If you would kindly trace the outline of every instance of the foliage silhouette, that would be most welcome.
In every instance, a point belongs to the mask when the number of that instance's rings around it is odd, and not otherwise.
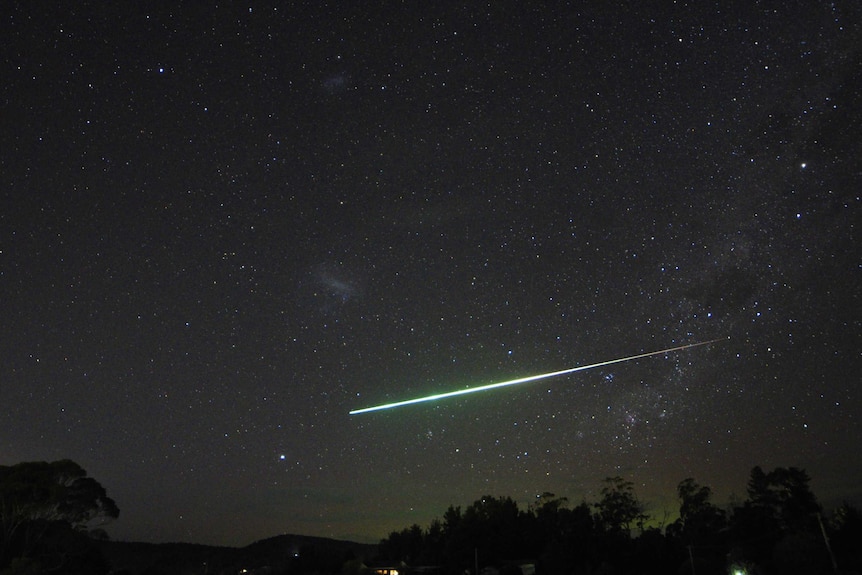
[[[67,573],[80,572],[99,572],[91,560],[83,558],[91,547],[83,534],[91,527],[102,524],[118,516],[119,510],[114,501],[108,497],[104,488],[71,459],[52,462],[25,462],[10,466],[0,466],[0,567],[15,572],[37,572],[41,570],[59,570]]]
[[[544,492],[524,511],[509,497],[484,496],[462,511],[460,507],[450,506],[440,520],[434,520],[426,531],[417,525],[392,534],[379,545],[381,557],[392,564],[403,562],[410,566],[436,566],[445,573],[472,573],[492,566],[504,574],[520,563],[534,564],[537,575],[612,573],[670,573],[724,574],[740,569],[749,574],[833,573],[825,537],[833,540],[836,562],[844,569],[858,569],[862,559],[858,544],[862,530],[862,514],[848,504],[839,509],[832,521],[825,521],[822,533],[817,522],[821,509],[809,487],[810,479],[804,469],[779,467],[767,473],[757,466],[751,470],[746,500],[727,512],[712,503],[712,490],[689,477],[678,483],[679,517],[664,530],[649,526],[644,504],[635,497],[633,483],[620,477],[610,477],[604,480],[600,501],[569,506],[567,498]]]
[[[666,536],[674,542],[678,548],[684,547],[686,551],[683,566],[686,573],[712,574],[724,573],[726,560],[725,556],[727,520],[725,512],[710,502],[713,493],[708,486],[701,486],[692,478],[687,478],[678,484],[677,493],[680,503],[680,517],[666,528]]]
[[[644,512],[644,506],[635,496],[633,483],[625,480],[620,476],[609,477],[604,480],[605,485],[601,491],[602,498],[595,505],[603,528],[609,533],[629,536],[633,527],[642,528],[648,517]]]

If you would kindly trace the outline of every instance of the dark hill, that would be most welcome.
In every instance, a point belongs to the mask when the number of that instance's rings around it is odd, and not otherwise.
[[[223,547],[181,543],[169,543],[159,544],[113,541],[102,541],[98,544],[113,573],[133,575],[236,574],[241,572],[274,574],[283,573],[340,573],[344,563],[352,559],[370,560],[377,554],[377,546],[317,537],[286,534],[258,541],[242,548]]]

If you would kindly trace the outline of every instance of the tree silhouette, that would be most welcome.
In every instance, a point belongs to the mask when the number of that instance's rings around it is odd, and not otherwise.
[[[478,554],[480,565],[494,564],[500,560],[517,558],[523,551],[520,513],[516,502],[509,497],[495,497],[487,495],[481,498],[465,509],[456,537],[461,537],[468,545],[468,556]],[[462,549],[462,562],[464,554]]]
[[[525,542],[526,552],[531,556],[538,556],[550,548],[559,544],[563,529],[563,519],[565,515],[567,501],[565,497],[556,497],[553,493],[545,492],[530,506],[528,513],[524,516]]]
[[[35,555],[39,546],[51,536],[55,539],[63,530],[63,526],[74,531],[84,531],[95,524],[101,524],[119,515],[119,510],[114,501],[107,496],[104,488],[76,463],[70,460],[51,462],[25,462],[10,466],[0,466],[0,567],[9,564],[14,557],[26,558]]]
[[[793,467],[785,468],[779,467],[767,474],[759,466],[752,469],[748,487],[749,502],[753,506],[763,509],[769,513],[782,530],[794,529],[812,525],[812,519],[816,513],[820,512],[820,507],[809,486],[810,478],[804,470]]]
[[[694,572],[702,574],[723,572],[725,560],[724,532],[728,526],[725,512],[711,503],[712,492],[708,486],[701,486],[692,478],[687,478],[678,484],[677,493],[680,503],[680,518],[667,527],[666,533],[684,552],[679,555],[683,558],[683,564],[688,566],[687,572]]]
[[[445,533],[444,524],[438,519],[434,519],[425,533],[424,538],[424,548],[420,559],[422,565],[440,565],[444,557],[445,543]]]
[[[710,487],[700,485],[692,478],[687,478],[677,485],[677,494],[680,501],[680,518],[675,522],[673,531],[677,531],[680,537],[690,545],[707,545],[714,544],[719,533],[727,527],[726,512],[711,503],[712,492]]]
[[[589,504],[585,501],[571,509],[563,505],[544,506],[540,509],[535,509],[541,527],[540,536],[544,544],[537,556],[544,570],[550,574],[569,574],[575,566],[589,572],[590,567],[598,562],[600,553],[597,543],[597,532],[596,523]]]
[[[380,551],[382,558],[392,561],[417,564],[422,556],[425,545],[425,536],[421,527],[417,523],[400,531],[392,532],[389,537],[381,542]]]
[[[748,499],[742,506],[734,509],[730,524],[736,553],[747,559],[765,566],[767,570],[779,570],[786,573],[795,572],[798,567],[812,574],[826,559],[826,551],[821,542],[817,515],[821,509],[808,485],[810,479],[805,471],[794,467],[785,468],[779,467],[767,474],[757,465],[751,471],[747,489]],[[816,564],[801,563],[799,557],[792,557],[801,549],[811,550],[810,556],[817,549]],[[818,554],[822,548],[822,557]]]
[[[601,491],[601,500],[594,504],[598,512],[598,517],[603,528],[611,534],[623,534],[629,537],[634,526],[641,527],[648,517],[644,512],[644,506],[635,496],[633,483],[625,480],[620,476],[609,477],[604,480],[605,485]]]

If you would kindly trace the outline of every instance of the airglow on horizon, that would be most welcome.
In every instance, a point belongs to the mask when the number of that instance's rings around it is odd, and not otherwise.
[[[643,353],[572,368],[536,375],[495,383],[437,394],[369,407],[351,410],[348,415],[354,415],[371,412],[391,409],[414,404],[439,400],[457,396],[480,392],[569,374],[590,369],[657,355],[670,353],[723,341],[729,340],[730,336],[721,338],[678,346],[651,352]]]

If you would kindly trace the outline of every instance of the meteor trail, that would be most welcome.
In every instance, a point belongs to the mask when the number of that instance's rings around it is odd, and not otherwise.
[[[352,410],[348,414],[353,415],[395,408],[413,404],[431,401],[519,384],[569,374],[576,372],[661,354],[674,352],[727,340],[730,336],[722,338],[679,346],[651,352],[644,353],[573,368],[536,375],[485,385],[432,395],[359,409]]]

